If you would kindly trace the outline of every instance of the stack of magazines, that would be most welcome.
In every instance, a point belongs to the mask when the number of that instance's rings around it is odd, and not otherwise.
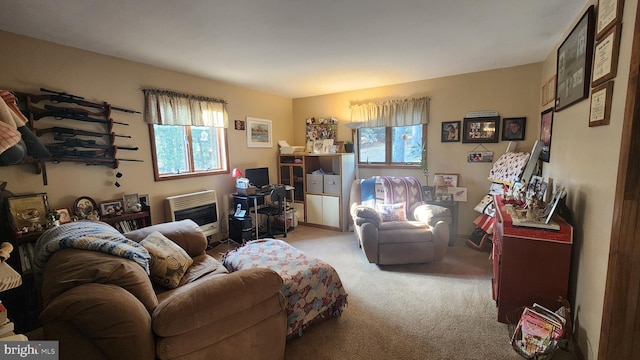
[[[566,319],[559,313],[562,309],[557,312],[554,312],[536,303],[531,307],[525,308],[517,325],[511,341],[513,348],[521,355],[528,359],[543,359],[548,356],[550,358],[558,347],[559,342],[563,339],[565,329]]]

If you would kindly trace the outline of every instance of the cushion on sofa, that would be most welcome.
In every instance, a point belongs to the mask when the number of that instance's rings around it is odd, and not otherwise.
[[[402,203],[388,204],[377,204],[377,210],[381,217],[383,222],[396,221],[407,221],[406,217],[405,204],[403,201]]]
[[[192,258],[187,254],[185,250],[159,232],[156,231],[148,235],[140,244],[145,247],[151,256],[150,265],[151,278],[154,283],[170,288],[175,288],[179,285],[182,278],[193,262]]]
[[[185,250],[189,256],[194,257],[205,253],[207,245],[207,241],[206,237],[198,225],[193,220],[187,219],[179,221],[158,224],[125,233],[124,236],[132,241],[140,242],[153,232],[158,231]]]

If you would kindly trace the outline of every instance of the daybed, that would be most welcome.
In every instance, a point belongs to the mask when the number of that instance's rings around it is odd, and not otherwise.
[[[282,280],[276,272],[268,269],[251,269],[229,273],[220,263],[205,252],[207,241],[199,227],[191,219],[178,222],[160,224],[125,234],[127,240],[108,225],[100,222],[81,222],[65,224],[46,232],[37,242],[38,256],[36,263],[42,265],[42,290],[43,310],[41,317],[45,338],[59,341],[61,359],[280,359],[284,356],[286,325],[283,297],[280,292]],[[184,275],[172,290],[152,282],[145,269],[145,251],[149,239],[163,239],[158,232],[180,246],[192,261]],[[93,247],[91,237],[112,238],[115,242],[106,246]],[[177,270],[170,261],[181,258],[177,255],[167,258],[166,274]],[[160,258],[151,256],[151,268],[155,269]],[[174,246],[162,240],[161,245]],[[92,246],[96,251],[84,250]]]

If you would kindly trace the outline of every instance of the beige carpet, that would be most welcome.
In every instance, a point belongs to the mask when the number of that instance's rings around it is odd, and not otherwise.
[[[312,359],[523,359],[510,347],[508,326],[497,321],[497,312],[491,294],[491,265],[488,252],[479,252],[467,247],[462,240],[456,246],[448,248],[447,256],[441,263],[381,267],[367,262],[352,233],[342,233],[300,226],[284,240],[297,248],[330,264],[337,270],[349,295],[348,304],[341,317],[333,318],[309,328],[302,337],[290,340],[286,347],[286,360]],[[229,245],[218,245],[210,253],[223,252]]]

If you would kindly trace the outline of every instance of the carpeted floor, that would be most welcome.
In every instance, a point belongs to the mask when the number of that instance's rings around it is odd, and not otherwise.
[[[510,347],[508,326],[497,321],[497,312],[491,294],[491,263],[488,252],[480,252],[467,247],[463,241],[449,249],[446,258],[440,263],[380,267],[368,262],[359,248],[353,233],[342,233],[300,226],[284,240],[308,254],[324,260],[336,269],[349,295],[348,304],[341,317],[329,319],[308,329],[302,337],[290,340],[286,347],[286,360],[309,359],[523,359]],[[211,250],[210,254],[218,254],[227,250],[230,245],[219,245]]]

